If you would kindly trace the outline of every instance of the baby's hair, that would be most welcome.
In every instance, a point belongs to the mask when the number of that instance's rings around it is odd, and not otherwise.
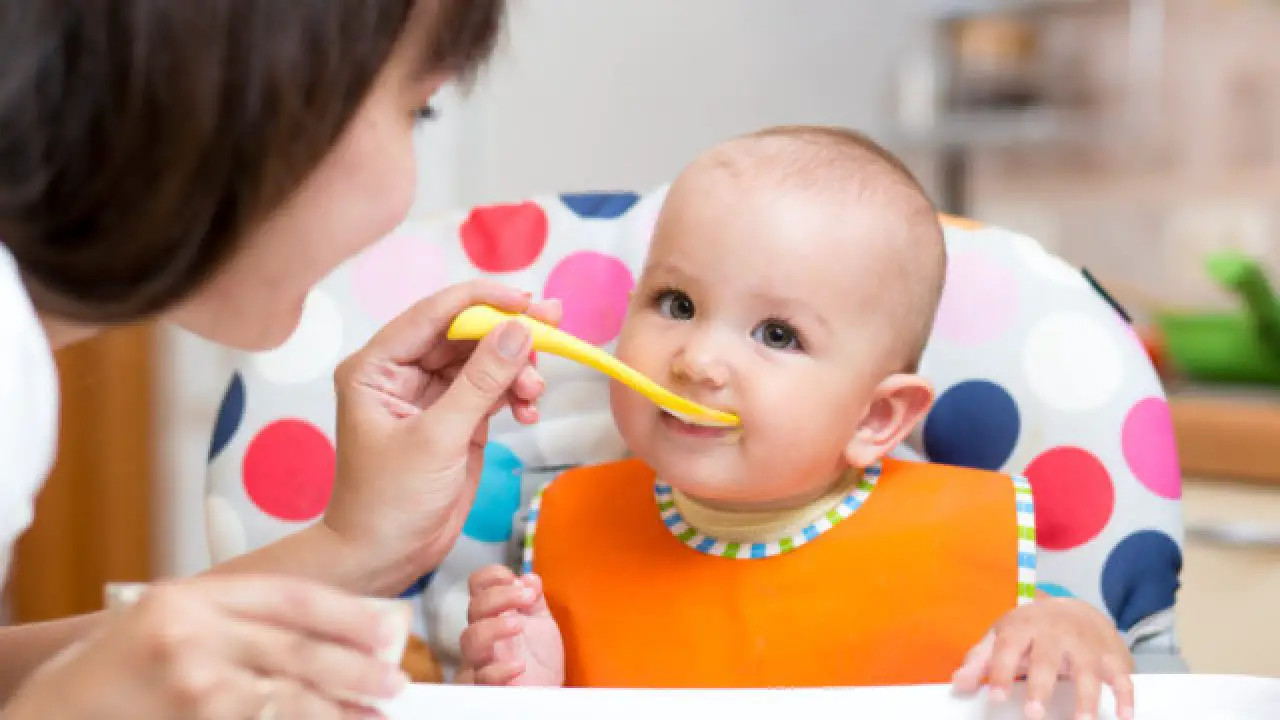
[[[942,230],[936,208],[920,182],[900,159],[864,134],[844,127],[790,125],[766,128],[731,141],[725,148],[736,146],[755,160],[765,160],[780,183],[806,191],[830,192],[837,198],[848,198],[852,192],[860,200],[872,199],[894,206],[901,214],[904,228],[902,252],[892,254],[898,261],[880,279],[886,297],[901,298],[901,303],[891,308],[891,321],[902,329],[904,364],[901,370],[915,373],[932,328],[944,284],[947,260]],[[727,155],[721,157],[721,166],[730,170],[744,168]]]

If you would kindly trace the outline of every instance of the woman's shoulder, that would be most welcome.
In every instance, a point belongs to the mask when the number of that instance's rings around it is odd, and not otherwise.
[[[29,523],[32,500],[50,470],[55,455],[59,405],[56,365],[40,322],[22,283],[17,267],[7,249],[0,245],[0,551]]]

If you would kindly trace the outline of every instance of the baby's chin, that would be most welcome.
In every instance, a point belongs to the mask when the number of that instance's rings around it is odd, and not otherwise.
[[[767,502],[768,498],[762,498],[758,490],[748,482],[729,474],[704,472],[676,471],[664,473],[660,467],[654,467],[658,480],[667,484],[680,493],[698,501],[718,506],[747,506]]]

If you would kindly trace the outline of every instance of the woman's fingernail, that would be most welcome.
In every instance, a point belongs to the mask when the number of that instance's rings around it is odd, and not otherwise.
[[[998,703],[1004,703],[1008,698],[1006,692],[1001,688],[994,688],[990,690],[989,695],[991,701]]]
[[[525,347],[526,340],[529,336],[529,330],[521,323],[516,321],[505,322],[499,332],[497,349],[501,356],[510,360],[521,354]]]
[[[1025,709],[1025,712],[1027,720],[1043,720],[1045,713],[1045,709],[1042,703],[1037,701],[1033,701],[1028,703]]]

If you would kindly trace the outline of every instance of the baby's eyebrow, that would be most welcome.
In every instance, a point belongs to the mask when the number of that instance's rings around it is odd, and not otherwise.
[[[760,291],[753,294],[753,299],[768,307],[781,309],[784,314],[807,317],[815,321],[825,329],[829,330],[831,326],[830,321],[821,313],[814,309],[806,303],[800,300],[767,292]]]
[[[673,275],[682,278],[689,278],[690,274],[683,270],[677,265],[669,261],[661,260],[648,264],[644,269],[643,274],[647,275],[652,274],[660,274]]]

